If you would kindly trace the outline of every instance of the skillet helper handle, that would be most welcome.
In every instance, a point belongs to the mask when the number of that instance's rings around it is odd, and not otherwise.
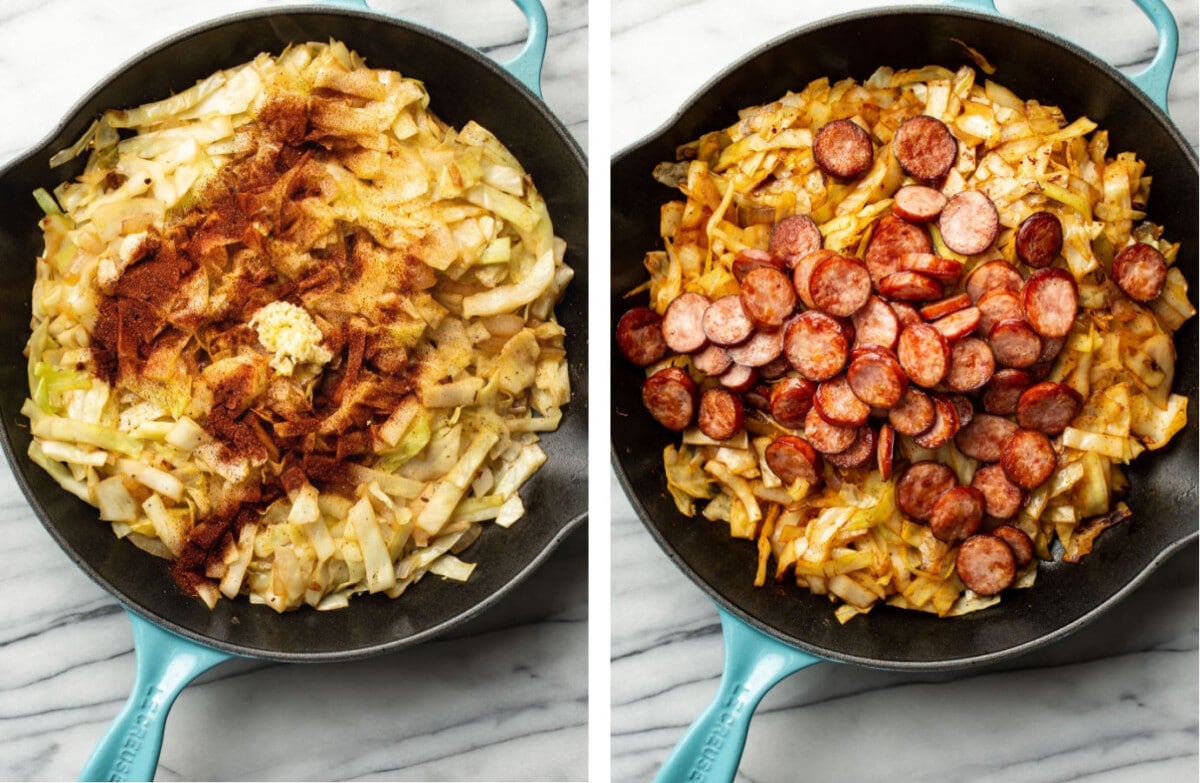
[[[80,775],[79,780],[153,781],[159,757],[167,715],[180,691],[198,675],[232,656],[198,644],[163,629],[130,612],[136,659],[135,683],[129,699],[93,752]]]
[[[722,677],[717,693],[707,708],[691,725],[655,778],[656,783],[710,783],[733,781],[743,752],[751,717],[766,692],[785,677],[821,660],[766,635],[718,607],[723,632],[725,659]]]
[[[1178,50],[1178,28],[1175,18],[1163,0],[1132,0],[1153,23],[1157,31],[1158,41],[1156,53],[1145,69],[1127,77],[1163,111],[1168,112],[1168,89],[1176,62]],[[996,15],[1001,15],[993,0],[949,0],[949,4]]]

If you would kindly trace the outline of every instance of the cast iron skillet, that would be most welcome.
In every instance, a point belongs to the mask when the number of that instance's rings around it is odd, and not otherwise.
[[[731,541],[724,525],[700,524],[679,514],[665,488],[661,454],[673,436],[652,420],[639,401],[642,372],[623,359],[612,341],[613,459],[620,481],[643,522],[671,559],[719,605],[725,630],[727,660],[720,692],[680,745],[659,780],[716,780],[733,777],[750,714],[767,689],[788,673],[821,659],[899,670],[951,669],[992,663],[1052,643],[1098,615],[1129,591],[1170,554],[1197,536],[1196,364],[1196,318],[1178,332],[1176,391],[1189,397],[1188,426],[1169,447],[1139,459],[1131,468],[1133,522],[1106,532],[1083,565],[1043,564],[1035,588],[1008,594],[999,606],[954,621],[886,608],[839,626],[826,599],[789,585],[752,586],[757,551],[753,542]],[[643,253],[659,246],[659,205],[674,196],[649,176],[656,163],[674,159],[675,146],[734,122],[738,108],[769,101],[819,76],[867,78],[878,66],[915,67],[936,63],[952,68],[971,63],[955,37],[983,53],[998,69],[994,78],[1023,97],[1060,105],[1070,118],[1085,114],[1110,131],[1110,150],[1136,149],[1154,176],[1149,216],[1182,243],[1178,262],[1195,296],[1197,269],[1197,164],[1194,152],[1167,117],[1128,79],[1080,48],[1023,24],[972,11],[923,7],[873,10],[840,17],[790,33],[752,53],[703,87],[665,127],[618,155],[612,165],[612,325],[634,303],[623,294],[644,281]],[[1165,45],[1143,79],[1164,102],[1175,51],[1175,22],[1158,0],[1136,0],[1154,18]],[[989,0],[970,4],[995,14]]]
[[[84,777],[150,777],[154,772],[165,714],[179,689],[203,670],[233,654],[285,661],[347,660],[395,650],[430,638],[484,611],[534,569],[566,535],[586,518],[587,375],[586,371],[587,189],[585,156],[563,126],[540,100],[540,70],[546,42],[546,16],[538,0],[514,0],[529,21],[530,39],[521,56],[502,67],[467,45],[416,25],[362,10],[306,7],[265,10],[228,17],[188,30],[142,54],[98,85],[39,146],[0,172],[0,258],[0,410],[4,445],[18,481],[47,529],[76,563],[132,611],[140,678],[124,714],[107,737],[113,744],[98,751]],[[549,459],[521,493],[528,515],[513,529],[488,528],[469,552],[481,565],[466,584],[426,578],[398,601],[375,595],[356,598],[347,609],[333,612],[298,611],[282,615],[244,601],[221,601],[213,611],[176,589],[164,563],[115,538],[107,524],[98,523],[95,510],[65,492],[27,458],[28,424],[18,412],[26,395],[24,347],[29,331],[33,260],[41,251],[39,216],[31,192],[77,174],[83,161],[51,172],[48,157],[73,142],[103,109],[141,104],[184,89],[216,70],[247,61],[262,51],[278,52],[290,42],[342,39],[374,66],[394,68],[427,84],[435,113],[456,127],[473,118],[498,135],[524,164],[546,199],[558,234],[566,239],[575,279],[556,312],[566,328],[573,398],[558,430],[542,439]],[[127,755],[129,737],[145,751],[136,761]]]

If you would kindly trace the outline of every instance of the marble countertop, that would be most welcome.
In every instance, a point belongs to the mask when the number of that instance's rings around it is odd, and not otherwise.
[[[581,780],[588,776],[587,534],[580,529],[500,605],[446,638],[393,654],[344,664],[284,665],[242,660],[217,667],[184,691],[169,717],[158,774],[160,780],[214,779]],[[73,779],[130,691],[134,667],[129,622],[110,596],[72,565],[35,518],[7,468],[0,469],[0,586],[5,599],[0,605],[0,780]],[[0,124],[0,165],[34,145],[92,85],[142,49],[181,29],[236,11],[287,3],[246,0],[92,2],[88,0],[5,0],[0,6],[0,93],[5,97],[4,122]],[[545,0],[551,29],[543,82],[547,102],[585,148],[587,143],[587,4],[582,0]],[[372,8],[394,12],[470,43],[502,61],[516,54],[524,40],[524,20],[508,0],[474,0],[469,4],[424,0],[371,0]]]
[[[737,781],[819,780],[984,781],[991,783],[1080,780],[1110,783],[1197,780],[1197,547],[1185,547],[1128,598],[1096,622],[1058,644],[995,667],[959,673],[901,674],[830,664],[815,665],[785,680],[765,697],[752,724]],[[614,477],[611,484],[612,551],[611,780],[649,781],[683,731],[714,695],[723,659],[720,625],[713,603],[668,560],[636,518]],[[693,92],[751,48],[829,14],[818,9],[836,7],[839,12],[884,5],[876,0],[844,0],[838,4],[702,0],[615,0],[612,7],[612,148],[618,151],[659,127]],[[998,0],[1001,11],[1073,39],[1128,73],[1150,58],[1156,41],[1151,26],[1129,0],[1101,0],[1064,4],[1032,0]],[[1197,142],[1197,10],[1191,0],[1167,0],[1180,25],[1180,54],[1170,92],[1170,113],[1194,148]]]

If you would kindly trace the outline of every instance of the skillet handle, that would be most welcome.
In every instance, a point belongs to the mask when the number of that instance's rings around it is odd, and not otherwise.
[[[1145,69],[1127,77],[1163,111],[1168,113],[1168,89],[1176,62],[1178,50],[1178,28],[1175,18],[1163,0],[1132,0],[1154,24],[1158,35],[1157,51]],[[993,0],[948,0],[949,4],[1000,16]]]
[[[127,610],[132,623],[136,665],[135,683],[129,699],[93,752],[80,775],[79,780],[153,780],[159,757],[167,714],[181,690],[197,676],[217,664],[229,659],[230,655],[198,644],[158,627]]]
[[[719,781],[733,781],[741,758],[753,712],[767,691],[785,677],[821,660],[766,635],[718,607],[725,646],[725,662],[718,691],[706,709],[691,725],[655,778],[655,783],[715,783]]]

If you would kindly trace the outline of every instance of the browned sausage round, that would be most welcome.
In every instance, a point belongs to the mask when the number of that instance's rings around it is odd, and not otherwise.
[[[913,305],[903,302],[889,302],[890,305],[896,315],[899,325],[901,331],[906,328],[915,324],[923,323],[923,319],[919,312]]]
[[[1112,260],[1112,277],[1120,289],[1133,300],[1146,304],[1159,296],[1165,283],[1168,268],[1164,256],[1154,247],[1145,243],[1139,243],[1123,248]]]
[[[876,455],[876,435],[873,429],[867,424],[858,428],[855,440],[848,448],[839,453],[826,455],[826,460],[836,467],[847,470],[861,468],[869,464]]]
[[[740,283],[750,271],[760,268],[767,268],[785,272],[787,268],[783,260],[774,254],[757,248],[745,248],[737,253],[731,266],[731,270],[736,280]]]
[[[982,253],[990,247],[997,237],[1000,225],[996,207],[988,196],[977,190],[964,190],[954,195],[942,211],[938,224],[945,245],[957,253],[970,256]]]
[[[871,296],[863,307],[854,313],[851,318],[855,329],[854,347],[877,346],[891,350],[895,348],[899,335],[899,321],[892,306],[879,297]]]
[[[821,480],[821,457],[808,442],[798,436],[788,435],[781,435],[765,448],[764,455],[768,466],[785,484],[790,485],[801,478],[813,486]]]
[[[659,361],[667,352],[667,345],[662,332],[662,318],[650,308],[640,306],[632,308],[623,314],[617,325],[616,338],[619,350],[628,361],[640,367],[644,367]]]
[[[1046,435],[1039,431],[1028,429],[1018,429],[1009,439],[1002,452],[1000,463],[1009,479],[1019,487],[1029,490],[1034,489],[1048,479],[1055,470],[1057,458],[1052,445]]]
[[[960,579],[966,587],[981,596],[989,596],[997,594],[1012,585],[1016,571],[1016,562],[1011,548],[1001,539],[989,534],[977,534],[967,539],[960,545],[956,558],[956,570]]]
[[[944,335],[948,341],[953,342],[965,337],[975,330],[979,324],[981,316],[981,312],[978,307],[972,306],[955,312],[933,321],[932,326]]]
[[[888,410],[888,422],[901,434],[911,436],[918,435],[928,430],[933,426],[936,415],[936,410],[932,399],[924,392],[910,385],[897,403]]]
[[[741,393],[741,398],[745,406],[761,411],[769,413],[771,388],[765,384],[759,383],[752,388]]]
[[[696,406],[696,387],[690,376],[683,370],[677,367],[667,367],[656,372],[643,382],[642,391],[643,404],[653,417],[666,428],[675,431],[682,431],[692,422]]]
[[[758,368],[759,376],[764,379],[769,380],[774,380],[783,377],[791,370],[791,366],[786,357],[781,355],[769,363]]]
[[[758,268],[747,273],[742,281],[741,301],[746,314],[761,328],[778,329],[796,308],[796,293],[790,278],[781,271],[771,268]]]
[[[744,407],[740,397],[727,389],[717,387],[705,391],[700,398],[698,413],[698,426],[702,433],[715,440],[726,440],[741,431],[744,417]]]
[[[995,359],[987,342],[973,337],[968,337],[955,342],[952,348],[950,365],[945,381],[946,387],[955,392],[971,392],[981,388],[991,379],[995,370]]]
[[[960,293],[935,302],[922,306],[919,311],[921,318],[927,321],[933,321],[972,306],[972,301],[966,293]]]
[[[745,312],[739,295],[729,295],[712,302],[702,314],[702,333],[714,343],[723,346],[735,345],[749,338],[754,331],[754,322]],[[686,295],[685,294],[672,302],[672,306]]]
[[[897,352],[898,361],[912,382],[925,387],[933,387],[941,383],[949,371],[951,362],[951,348],[944,336],[932,326],[927,324],[916,324],[903,330],[899,338]]]
[[[765,366],[781,356],[783,349],[783,329],[759,329],[747,340],[737,345],[728,347],[727,352],[733,361],[739,364],[755,368]]]
[[[945,493],[958,486],[958,481],[952,469],[945,465],[934,461],[921,461],[913,464],[901,475],[896,485],[896,502],[901,511],[911,518],[923,522],[928,521],[937,500]]]
[[[927,430],[913,437],[914,442],[927,449],[937,449],[949,442],[955,435],[959,428],[957,409],[953,402],[944,395],[936,394],[932,396],[935,412],[934,424]]]
[[[1040,211],[1030,215],[1022,221],[1015,234],[1015,250],[1019,259],[1030,266],[1040,268],[1050,265],[1061,252],[1064,240],[1062,225],[1057,216],[1050,212]]]
[[[753,387],[758,381],[756,368],[734,363],[719,378],[721,384],[732,391],[743,392]]]
[[[1012,525],[1002,525],[991,530],[991,534],[1004,541],[1012,549],[1017,568],[1022,568],[1032,562],[1033,556],[1033,543],[1029,536],[1022,530]]]
[[[943,284],[938,280],[916,272],[902,271],[888,275],[879,281],[878,285],[880,294],[889,299],[897,299],[907,301],[930,301],[942,297],[944,291]]]
[[[970,423],[961,429],[955,436],[955,443],[960,452],[973,459],[988,463],[994,463],[1000,460],[1006,442],[1018,428],[1016,424],[1006,418],[985,413],[975,416]]]
[[[869,170],[873,164],[874,150],[870,137],[863,128],[849,119],[840,119],[825,124],[816,134],[813,141],[812,150],[816,165],[827,175],[841,179],[849,179],[857,177]]]
[[[1009,262],[1002,260],[993,260],[976,267],[967,278],[966,289],[973,301],[978,302],[987,292],[1000,288],[1019,293],[1023,283],[1023,279],[1019,271]]]
[[[988,335],[988,340],[997,363],[1004,366],[1021,369],[1031,366],[1038,361],[1043,348],[1041,338],[1023,318],[1001,320],[993,325]]]
[[[693,292],[685,292],[670,302],[663,316],[662,331],[667,346],[677,353],[688,353],[699,351],[708,341],[705,325],[705,315],[711,304],[709,299],[701,294]]]
[[[931,253],[906,253],[900,257],[897,267],[898,271],[911,271],[918,272],[937,279],[949,282],[955,281],[962,274],[963,268],[962,262],[952,259],[944,258]]]
[[[967,426],[974,420],[975,412],[974,404],[969,396],[962,394],[952,394],[947,396],[955,406],[960,429]]]
[[[947,126],[936,118],[926,115],[918,115],[907,119],[899,126],[892,140],[892,150],[904,171],[918,180],[926,182],[935,182],[945,177],[954,164],[958,149],[957,142]]]
[[[1081,395],[1067,384],[1047,381],[1031,386],[1022,393],[1019,399],[1016,412],[1017,423],[1023,428],[1037,430],[1051,436],[1061,433],[1078,413],[1082,406],[1083,401]]]
[[[899,258],[907,253],[927,253],[932,251],[932,243],[924,228],[887,214],[875,224],[864,258],[872,280],[877,285],[885,277],[898,271]]]
[[[812,300],[817,308],[837,317],[848,317],[862,307],[871,295],[871,280],[865,264],[857,259],[837,255],[820,260],[813,268],[809,280],[809,289]]]
[[[987,338],[995,324],[1005,320],[1024,320],[1024,312],[1019,294],[1005,288],[999,288],[988,292],[978,299],[977,306],[980,311],[980,322],[977,330],[980,336]]]
[[[804,425],[805,418],[813,405],[813,397],[817,387],[814,383],[806,379],[792,376],[784,379],[772,386],[770,394],[770,413],[780,425],[792,429],[798,429]]]
[[[893,197],[892,212],[903,219],[919,223],[930,222],[937,218],[947,202],[947,198],[938,190],[923,185],[906,185],[898,190]]]
[[[832,424],[843,427],[857,427],[865,424],[870,414],[870,406],[859,398],[852,389],[846,373],[818,384],[813,400],[814,406],[823,419]]]
[[[1031,383],[1029,373],[1016,369],[1004,369],[996,372],[983,391],[982,398],[983,408],[989,413],[999,415],[1010,415],[1016,412],[1020,396]]]
[[[798,296],[805,306],[811,309],[816,307],[811,295],[810,285],[811,275],[817,264],[828,258],[839,255],[833,251],[824,249],[819,249],[797,259],[793,269],[793,286]]]
[[[882,349],[864,352],[852,359],[846,375],[849,385],[855,396],[868,406],[875,408],[890,408],[900,400],[908,385],[908,378],[899,362],[891,351]]]
[[[814,404],[805,418],[804,434],[809,443],[818,451],[824,454],[835,454],[845,450],[851,446],[857,435],[857,427],[844,427],[832,424],[822,417],[817,409],[814,395]]]
[[[964,540],[978,531],[982,523],[985,499],[980,491],[971,487],[961,486],[947,491],[934,503],[928,523],[934,537],[944,542],[952,543]]]
[[[845,367],[849,353],[849,342],[841,325],[833,317],[815,310],[803,312],[785,329],[784,352],[793,368],[806,378],[819,382],[834,377]]]
[[[895,431],[890,424],[884,424],[880,428],[877,438],[877,465],[881,478],[886,481],[891,478],[894,462]]]
[[[1026,318],[1037,333],[1044,337],[1064,337],[1069,333],[1077,312],[1078,287],[1074,278],[1069,272],[1055,267],[1049,267],[1034,271],[1026,280],[1023,287],[1023,306]]]
[[[1062,336],[1057,338],[1047,338],[1043,339],[1043,349],[1038,361],[1040,363],[1048,363],[1052,364],[1059,354],[1066,343],[1066,339]]]
[[[700,352],[693,354],[692,363],[695,368],[710,376],[719,376],[729,369],[734,361],[726,349],[714,344],[710,344]]]
[[[773,227],[769,242],[769,251],[785,259],[789,266],[793,266],[798,259],[822,247],[823,239],[819,229],[813,220],[806,215],[794,215],[779,222]]]
[[[973,477],[971,486],[980,491],[984,497],[986,514],[998,519],[1009,519],[1017,514],[1023,501],[1022,490],[1010,481],[999,464],[991,464],[979,468]]]

